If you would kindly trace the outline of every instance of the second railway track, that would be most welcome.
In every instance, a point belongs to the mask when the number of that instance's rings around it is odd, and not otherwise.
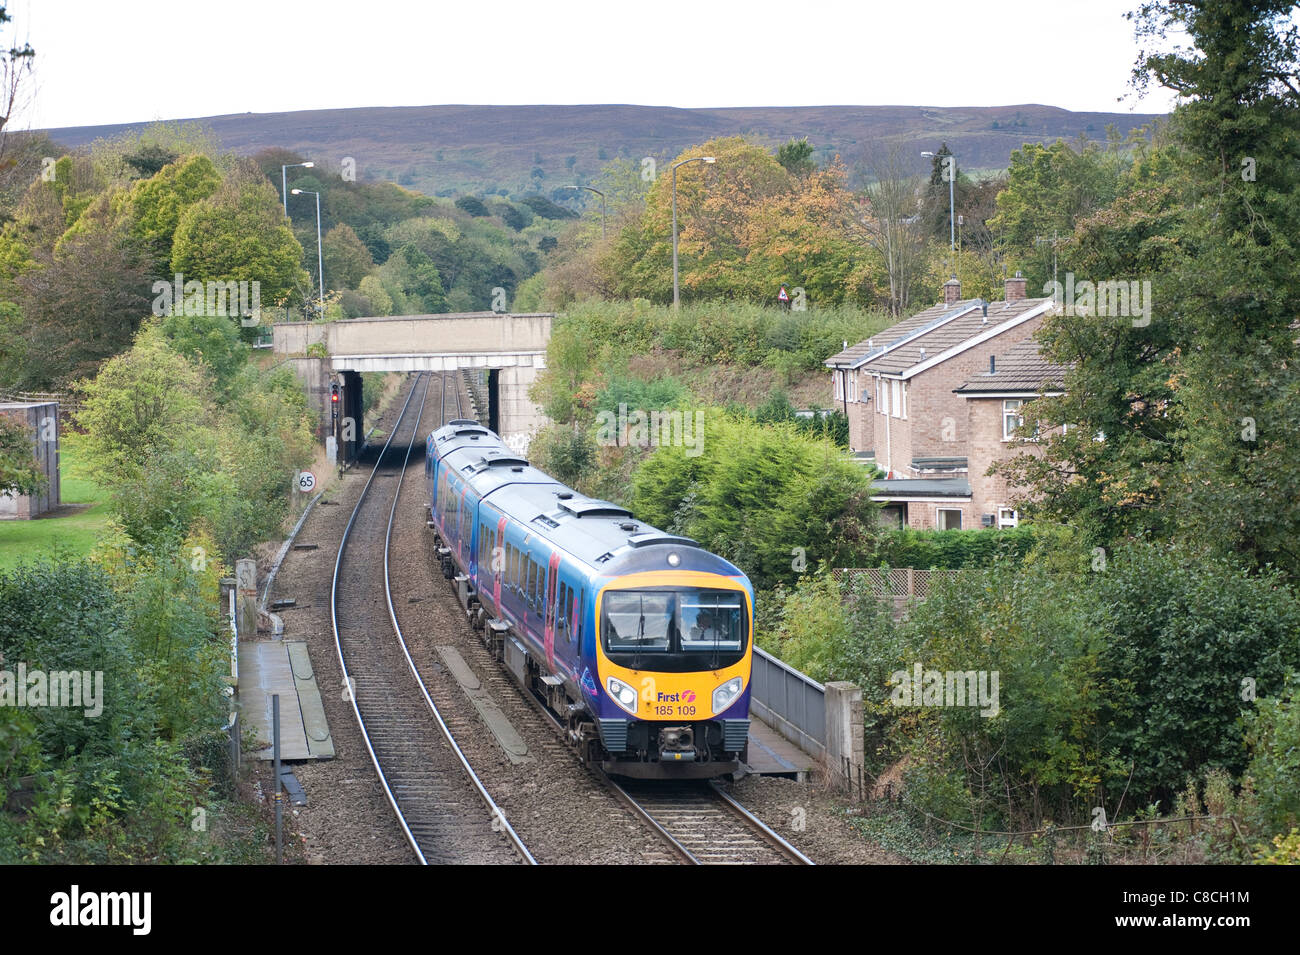
[[[429,695],[412,662],[391,602],[388,548],[402,478],[413,449],[423,449],[421,423],[432,377],[424,374],[415,380],[350,518],[338,552],[331,589],[331,615],[337,651],[354,714],[385,793],[420,863],[534,863],[533,857],[480,782]],[[440,423],[447,418],[446,376],[440,376]],[[383,546],[384,560],[373,560],[375,546]],[[453,386],[457,414],[460,406],[458,389]]]

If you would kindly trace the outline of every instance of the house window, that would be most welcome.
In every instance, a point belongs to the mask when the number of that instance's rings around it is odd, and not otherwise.
[[[882,527],[893,529],[903,529],[906,525],[906,503],[884,505],[879,512],[879,522]]]
[[[833,379],[834,399],[837,401],[842,401],[844,396],[843,392],[842,373],[838,372],[833,372]]]
[[[960,509],[952,508],[937,508],[936,523],[937,530],[960,530],[962,527],[962,513]]]
[[[998,512],[998,525],[999,529],[1013,528],[1018,526],[1018,510],[1011,508],[1000,508]]]
[[[901,402],[900,398],[901,382],[896,379],[891,381],[890,385],[891,389],[891,403],[892,413],[895,418],[900,417],[901,413]]]
[[[1003,401],[1003,440],[1012,440],[1015,436],[1015,430],[1023,424],[1023,417],[1021,413],[1023,401],[1019,399],[1012,399]]]
[[[848,377],[848,402],[852,403],[857,401],[856,374]]]
[[[906,420],[907,417],[907,383],[903,382],[901,386],[901,417]]]
[[[888,414],[889,410],[889,394],[887,384],[883,378],[877,378],[877,386],[879,401],[879,410],[881,414]]]

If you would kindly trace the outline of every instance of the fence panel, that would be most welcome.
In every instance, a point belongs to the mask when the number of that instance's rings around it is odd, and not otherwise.
[[[754,714],[786,738],[810,754],[820,757],[825,754],[826,738],[825,691],[823,685],[756,647],[753,655],[751,685],[752,692],[751,701]]]

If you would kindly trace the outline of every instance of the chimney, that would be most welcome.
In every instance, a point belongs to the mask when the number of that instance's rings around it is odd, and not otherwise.
[[[950,280],[943,285],[944,301],[945,305],[952,305],[959,301],[961,296],[961,287],[960,282],[954,275]],[[1023,283],[1022,285],[1022,298],[1023,296]]]
[[[1007,302],[1023,300],[1026,296],[1026,288],[1027,280],[1023,277],[1021,272],[1017,271],[1015,277],[1004,279],[1005,291],[1005,299]]]

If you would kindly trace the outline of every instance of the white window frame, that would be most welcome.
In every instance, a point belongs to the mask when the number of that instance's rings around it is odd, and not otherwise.
[[[843,401],[843,372],[836,370],[833,374],[833,383],[834,401]]]
[[[897,379],[891,379],[890,389],[891,391],[891,413],[893,417],[897,418],[901,417],[901,402],[900,395],[902,383]]]
[[[901,385],[901,413],[900,417],[905,420],[907,417],[907,382],[903,381]]]
[[[848,396],[847,401],[851,403],[856,403],[858,399],[857,396],[857,387],[856,373],[848,374]]]
[[[1000,529],[1014,528],[1018,526],[1019,517],[1017,508],[999,507],[997,514],[997,527]],[[1010,516],[1004,518],[1004,514]]]
[[[941,530],[950,530],[954,529],[959,530],[963,529],[962,508],[957,508],[936,506],[935,513],[935,528]],[[957,513],[957,528],[946,528],[941,526],[941,521],[940,516],[945,510]]]
[[[1002,419],[1003,441],[1017,440],[1013,432],[1016,428],[1008,429],[1007,420],[1012,411],[1016,411],[1016,427],[1022,426],[1024,421],[1022,411],[1024,403],[1023,399],[1003,399]]]
[[[887,416],[889,412],[889,390],[886,381],[883,377],[878,377],[878,390],[880,395],[879,408],[880,413]]]

